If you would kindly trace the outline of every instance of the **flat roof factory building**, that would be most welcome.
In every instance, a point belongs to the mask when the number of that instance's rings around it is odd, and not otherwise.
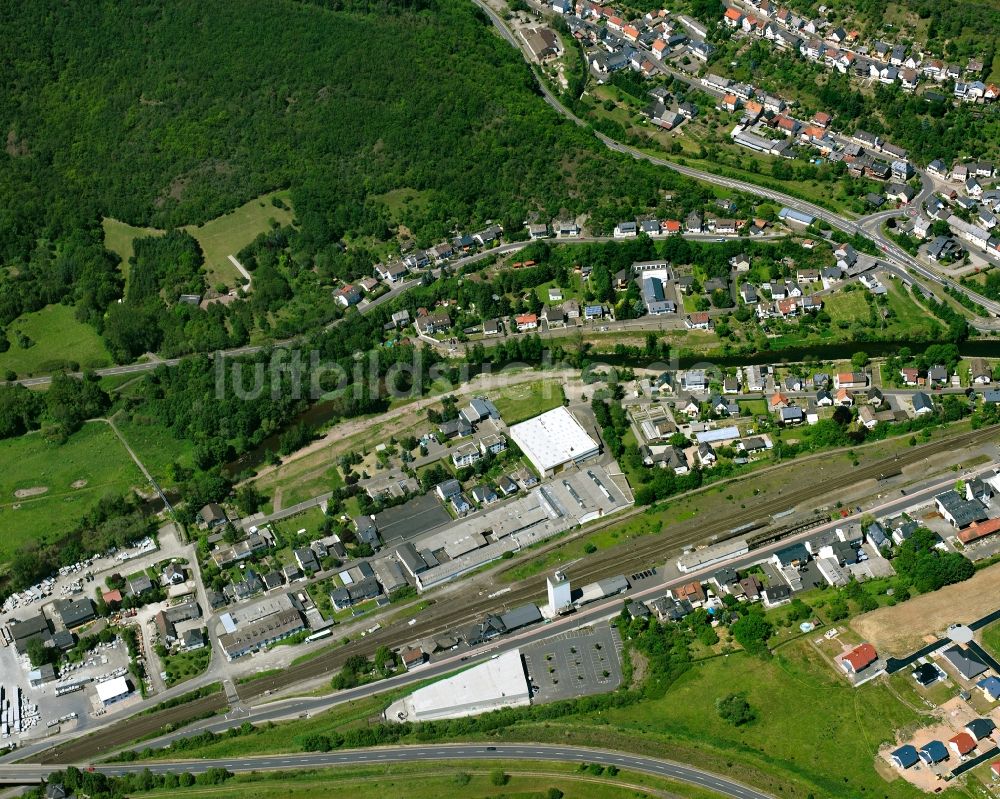
[[[530,705],[530,691],[520,651],[515,649],[501,654],[459,674],[424,687],[390,705],[384,714],[387,720],[396,722],[409,721],[414,722],[471,716],[503,708]]]
[[[509,430],[511,437],[541,475],[550,476],[567,464],[581,461],[598,454],[600,450],[598,443],[588,434],[582,425],[567,408],[561,406],[513,426]]]

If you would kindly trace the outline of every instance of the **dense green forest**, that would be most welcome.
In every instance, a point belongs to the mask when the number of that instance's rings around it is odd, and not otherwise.
[[[3,63],[0,120],[7,141],[0,158],[0,325],[51,302],[70,302],[103,333],[106,311],[125,290],[116,259],[103,249],[99,225],[102,216],[168,229],[197,224],[277,187],[290,187],[298,224],[284,231],[276,286],[313,267],[327,276],[354,277],[371,267],[363,243],[389,240],[401,222],[423,246],[491,219],[517,229],[532,210],[545,216],[590,211],[599,226],[655,205],[660,191],[693,185],[672,173],[606,151],[589,133],[563,121],[536,95],[530,72],[518,56],[464,0],[387,3],[296,3],[278,0],[233,5],[214,0],[196,4],[139,2],[128,4],[40,1],[10,8],[0,48]],[[165,324],[166,310],[147,301],[153,291],[168,305],[180,293],[200,288],[195,268],[201,253],[190,252],[187,269],[169,274],[150,267],[130,290],[131,313],[112,314],[109,346],[119,359],[168,343],[175,354],[199,332],[207,347],[247,339],[247,318],[238,327],[189,309]],[[419,192],[421,200],[391,211],[383,195],[403,187]],[[155,263],[159,247],[184,246],[177,233],[170,244],[141,246],[140,261]],[[281,319],[254,319],[267,336]]]

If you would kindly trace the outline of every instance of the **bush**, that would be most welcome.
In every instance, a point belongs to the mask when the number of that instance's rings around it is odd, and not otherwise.
[[[505,786],[509,781],[509,775],[505,773],[502,769],[496,769],[491,772],[491,781],[494,786]]]
[[[717,712],[720,718],[737,727],[752,723],[756,718],[756,714],[744,695],[733,693],[717,700],[716,705]]]

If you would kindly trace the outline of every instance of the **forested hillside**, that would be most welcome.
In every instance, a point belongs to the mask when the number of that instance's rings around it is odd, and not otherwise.
[[[10,6],[0,41],[0,121],[7,143],[0,157],[0,258],[6,266],[0,287],[0,327],[21,313],[70,296],[100,330],[104,308],[124,290],[112,257],[102,252],[99,223],[103,216],[164,228],[204,221],[274,188],[290,186],[299,227],[289,251],[301,268],[340,258],[336,243],[346,236],[376,240],[390,237],[387,209],[376,196],[404,187],[421,192],[422,201],[399,211],[400,220],[424,243],[488,219],[520,224],[528,211],[592,210],[605,219],[655,203],[659,187],[678,185],[679,177],[606,152],[587,133],[561,121],[534,92],[529,70],[465,0],[345,5],[266,0],[256,2],[126,3],[41,0]]]

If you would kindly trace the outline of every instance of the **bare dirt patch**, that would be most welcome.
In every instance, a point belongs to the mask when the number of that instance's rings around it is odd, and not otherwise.
[[[14,491],[14,496],[20,499],[38,496],[46,493],[50,489],[46,486],[38,486],[22,489],[18,489]]]
[[[645,655],[633,648],[628,652],[631,659],[633,670],[631,683],[628,687],[632,687],[641,685],[648,670],[648,661]]]
[[[84,487],[88,484],[88,480],[84,479],[80,479],[71,483],[71,488],[76,489],[80,489]]]
[[[851,621],[851,627],[880,651],[897,656],[903,656],[925,644],[925,636],[942,634],[952,623],[969,623],[997,609],[1000,604],[1000,596],[996,591],[997,581],[1000,577],[1000,563],[977,572],[970,580],[943,588],[938,591],[916,597],[893,607],[886,607],[857,617]]]

